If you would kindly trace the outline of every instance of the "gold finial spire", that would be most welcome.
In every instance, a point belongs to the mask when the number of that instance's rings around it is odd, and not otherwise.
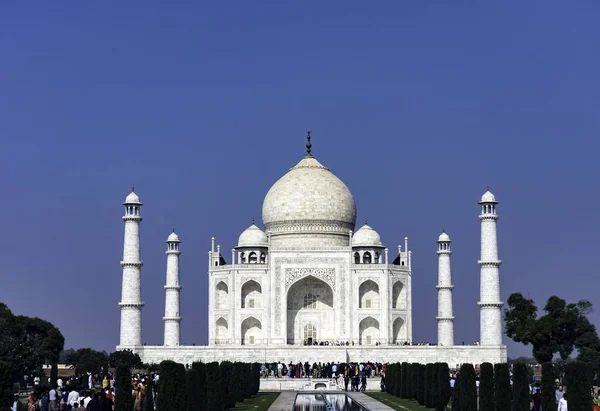
[[[365,216],[364,223],[366,225],[368,225],[368,216]]]

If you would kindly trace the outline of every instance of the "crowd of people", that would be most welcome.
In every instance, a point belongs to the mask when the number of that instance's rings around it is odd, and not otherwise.
[[[380,363],[365,362],[361,363],[352,363],[348,364],[344,363],[334,362],[323,363],[319,362],[310,363],[307,361],[303,363],[302,362],[286,364],[282,362],[276,363],[266,363],[261,365],[261,377],[266,378],[272,377],[279,378],[285,377],[294,378],[336,378],[343,374],[345,369],[356,368],[356,374],[365,375],[366,378],[380,376],[384,369],[384,365]]]

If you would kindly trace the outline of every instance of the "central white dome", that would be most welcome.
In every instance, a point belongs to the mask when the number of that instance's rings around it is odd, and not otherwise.
[[[287,232],[310,231],[334,233],[348,235],[349,231],[354,229],[356,221],[356,206],[354,198],[347,186],[324,166],[311,156],[309,154],[271,187],[264,200],[262,212],[263,222],[267,231],[278,232]]]

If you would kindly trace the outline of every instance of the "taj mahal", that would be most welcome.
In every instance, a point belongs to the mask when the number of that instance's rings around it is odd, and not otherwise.
[[[272,185],[265,196],[262,208],[262,226],[254,222],[240,234],[236,247],[229,252],[222,250],[213,236],[207,261],[198,266],[207,268],[209,329],[207,346],[180,346],[180,327],[182,319],[179,309],[181,285],[179,275],[180,239],[174,231],[166,240],[167,263],[165,288],[164,344],[159,346],[143,345],[141,319],[143,305],[141,292],[142,268],[139,236],[142,202],[133,190],[125,199],[122,293],[119,349],[130,349],[139,354],[145,364],[169,359],[188,364],[197,361],[297,362],[364,361],[397,362],[497,363],[507,361],[506,347],[502,342],[502,325],[497,238],[496,229],[498,219],[496,198],[488,189],[479,200],[481,231],[480,283],[480,339],[477,345],[455,345],[451,271],[451,239],[444,231],[433,244],[431,258],[438,258],[438,334],[437,345],[413,345],[412,258],[408,238],[400,239],[401,245],[389,249],[374,228],[366,222],[356,230],[357,211],[354,198],[347,186],[312,154],[311,134],[309,130],[304,157]]]

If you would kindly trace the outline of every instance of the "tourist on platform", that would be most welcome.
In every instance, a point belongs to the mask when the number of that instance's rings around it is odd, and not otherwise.
[[[49,404],[48,395],[46,391],[44,391],[40,400],[40,406],[39,410],[42,411],[49,411],[48,406]]]
[[[58,411],[58,395],[56,389],[53,387],[49,392],[49,411]]]
[[[11,407],[11,411],[22,411],[22,405],[17,394],[15,394],[13,400],[12,406]]]
[[[533,398],[533,410],[531,411],[541,411],[542,396],[541,395],[540,388],[536,389],[534,394],[533,395],[532,400]]]
[[[558,411],[568,411],[567,396],[567,395],[565,392],[558,403]]]
[[[562,386],[559,386],[557,390],[555,392],[556,403],[558,404],[563,397],[564,393],[563,388]]]
[[[598,391],[594,394],[593,403],[593,411],[600,411],[600,391]]]
[[[36,397],[32,394],[31,394],[28,399],[28,411],[36,411]]]
[[[68,395],[68,399],[67,402],[70,407],[71,405],[71,408],[74,408],[74,404],[79,401],[79,392],[74,388],[76,387],[71,387],[70,391]]]

